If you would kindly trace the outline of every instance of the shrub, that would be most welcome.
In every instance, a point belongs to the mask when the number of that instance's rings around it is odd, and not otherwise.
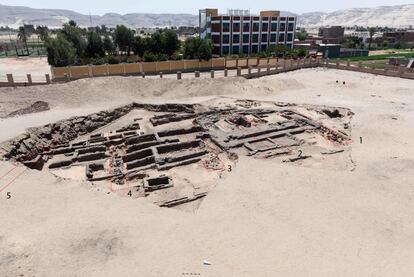
[[[95,65],[100,65],[105,64],[105,59],[101,58],[93,58],[90,60],[90,64]]]
[[[143,56],[144,63],[145,62],[153,62],[157,61],[157,57],[154,53],[146,51]]]
[[[111,55],[107,57],[107,63],[110,64],[119,64],[119,60],[114,57],[114,56]]]

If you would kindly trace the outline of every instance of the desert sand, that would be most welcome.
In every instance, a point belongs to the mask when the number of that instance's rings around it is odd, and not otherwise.
[[[37,58],[29,57],[21,57],[17,58],[0,58],[0,82],[7,82],[6,74],[13,74],[15,82],[27,82],[27,74],[30,73],[34,82],[45,82],[45,74],[50,74],[50,67],[47,62],[47,57],[35,57]]]
[[[334,106],[348,108],[354,113],[351,123],[352,139],[350,157],[355,166],[351,169],[341,170],[292,163],[287,164],[241,156],[233,171],[225,174],[195,212],[161,208],[142,199],[125,198],[102,190],[87,182],[59,178],[46,171],[29,170],[21,165],[0,161],[0,276],[185,276],[190,274],[204,276],[408,276],[414,275],[414,156],[414,81],[344,71],[321,69],[308,69],[250,80],[241,78],[189,79],[182,80],[128,77],[113,77],[80,80],[65,84],[14,89],[0,88],[0,117],[40,100],[50,103],[50,111],[0,119],[0,142],[16,136],[29,127],[41,125],[76,115],[84,115],[132,102],[163,103],[167,102],[194,103],[222,96],[235,98]],[[212,265],[203,265],[205,259]]]

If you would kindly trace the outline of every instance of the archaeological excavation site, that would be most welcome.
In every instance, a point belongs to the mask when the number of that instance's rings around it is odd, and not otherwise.
[[[103,193],[114,193],[122,197],[144,198],[161,207],[170,207],[194,210],[198,208],[205,196],[216,186],[218,179],[224,178],[237,169],[237,164],[245,159],[266,159],[276,163],[287,163],[293,166],[304,167],[321,167],[329,166],[336,170],[350,170],[353,165],[350,153],[351,130],[350,123],[353,113],[348,109],[337,107],[298,105],[290,103],[253,101],[222,97],[196,104],[165,104],[161,105],[134,103],[111,110],[103,111],[86,116],[74,117],[39,127],[28,129],[26,133],[2,143],[0,150],[4,159],[24,164],[27,168],[50,172],[59,178],[79,180],[86,182]]]

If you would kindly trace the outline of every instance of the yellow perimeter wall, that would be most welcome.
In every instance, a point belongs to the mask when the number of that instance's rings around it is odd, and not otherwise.
[[[277,59],[272,58],[268,59],[249,58],[239,59],[234,59],[216,58],[209,61],[187,60],[156,62],[130,63],[97,65],[83,66],[59,67],[60,68],[51,67],[52,77],[56,79],[72,78],[74,79],[86,77],[113,75],[131,75],[145,73],[152,73],[163,72],[165,73],[183,71],[206,70],[217,70],[227,68],[232,69],[239,67],[246,68],[250,66],[261,66],[269,64],[273,66],[277,64]]]

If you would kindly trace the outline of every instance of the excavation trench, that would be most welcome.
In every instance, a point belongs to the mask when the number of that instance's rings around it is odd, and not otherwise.
[[[134,103],[110,110],[51,123],[41,127],[31,128],[25,133],[0,145],[1,156],[5,159],[22,163],[31,169],[50,170],[55,174],[77,174],[75,169],[84,168],[83,178],[121,195],[146,197],[161,207],[174,207],[186,203],[199,202],[228,169],[235,167],[239,154],[265,159],[276,156],[289,156],[279,161],[305,162],[301,158],[291,157],[295,150],[300,148],[313,153],[317,148],[314,141],[315,135],[323,146],[327,142],[336,144],[336,149],[325,149],[333,153],[342,153],[350,139],[350,131],[342,128],[338,119],[348,125],[352,113],[342,108],[330,108],[313,106],[285,105],[269,102],[256,102],[254,110],[239,103],[245,100],[224,100],[203,104],[172,104],[154,105]],[[337,124],[337,128],[332,128],[333,124]],[[307,155],[310,159],[314,155]],[[306,115],[302,113],[306,109]]]

